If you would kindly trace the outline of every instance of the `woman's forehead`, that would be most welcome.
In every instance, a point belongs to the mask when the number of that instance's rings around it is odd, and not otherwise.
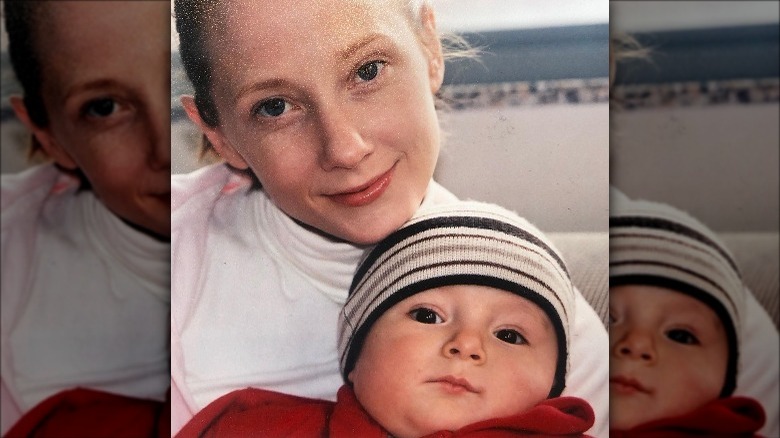
[[[230,89],[237,89],[264,79],[273,80],[281,77],[302,80],[304,76],[318,72],[341,70],[344,63],[355,62],[351,58],[362,46],[370,46],[372,41],[378,42],[371,47],[385,45],[406,53],[416,50],[419,43],[398,0],[318,0],[306,3],[301,8],[289,6],[295,1],[283,0],[268,6],[243,0],[230,3],[225,12],[223,25],[211,37],[209,50],[216,70],[226,73],[217,77],[217,86],[230,84]]]
[[[375,31],[386,31],[392,34],[403,30],[401,26],[408,26],[408,15],[402,1],[396,0],[316,0],[304,2],[289,0],[282,0],[270,2],[256,2],[249,0],[240,0],[227,3],[220,17],[221,25],[214,28],[218,31],[211,37],[224,42],[226,47],[234,47],[236,43],[254,42],[259,45],[287,46],[319,44],[323,46],[356,37],[363,33]]]
[[[83,82],[91,78],[112,76],[112,72],[122,73],[133,61],[146,60],[150,56],[169,51],[166,42],[165,24],[170,10],[159,2],[145,2],[140,4],[122,3],[114,4],[99,2],[52,2],[44,8],[39,26],[38,50],[44,51],[45,55],[40,57],[47,62],[46,74],[47,80],[52,79],[56,87],[66,88],[76,82]]]

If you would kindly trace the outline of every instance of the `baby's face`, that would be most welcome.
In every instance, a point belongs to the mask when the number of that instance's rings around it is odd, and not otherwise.
[[[455,430],[479,421],[518,414],[529,409],[547,397],[551,389],[556,368],[557,340],[553,325],[542,309],[530,301],[509,292],[484,286],[456,285],[433,289],[417,294],[398,303],[380,317],[370,331],[355,367],[349,376],[358,399],[369,414],[395,437],[422,436],[440,430]]]
[[[704,303],[687,295],[660,287],[631,285],[610,288],[610,424],[613,429],[628,429],[652,420],[682,415],[718,397],[724,384],[728,357],[728,345],[724,327],[714,311]]]

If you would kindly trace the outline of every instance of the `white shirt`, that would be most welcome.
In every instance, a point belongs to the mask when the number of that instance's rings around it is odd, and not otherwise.
[[[79,181],[59,171],[52,164],[31,169],[19,175],[2,176],[2,356],[3,404],[14,402],[20,415],[53,394],[79,386],[135,397],[163,400],[169,385],[169,320],[170,306],[169,283],[169,244],[158,241],[132,228],[106,209],[91,191],[78,191]],[[4,411],[2,428],[3,434],[19,416]]]

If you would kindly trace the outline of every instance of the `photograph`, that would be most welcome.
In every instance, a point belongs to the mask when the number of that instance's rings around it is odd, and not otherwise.
[[[607,2],[484,1],[477,7],[466,1],[346,1],[278,2],[174,0],[172,28],[171,376],[172,430],[180,436],[229,435],[251,430],[265,435],[316,434],[353,427],[363,436],[424,436],[441,431],[510,430],[530,433],[606,436],[608,430],[607,291],[608,269],[609,12]],[[536,373],[529,368],[511,387],[501,380],[517,363],[498,364],[506,354],[531,355]],[[420,351],[410,358],[402,347]]]

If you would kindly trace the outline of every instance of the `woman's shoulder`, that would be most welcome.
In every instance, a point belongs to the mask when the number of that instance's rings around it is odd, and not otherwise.
[[[44,164],[29,168],[21,172],[12,174],[4,174],[0,176],[0,186],[2,205],[2,210],[5,211],[12,206],[32,193],[51,188],[61,173],[53,164]]]
[[[28,222],[30,218],[39,214],[44,204],[51,199],[58,199],[62,200],[64,195],[76,192],[80,184],[78,177],[62,171],[53,164],[43,164],[28,169],[20,173],[3,175],[0,181],[1,198],[0,211],[2,215],[4,228],[15,222],[19,219]]]
[[[243,188],[250,188],[253,182],[245,173],[238,171],[223,163],[216,163],[199,169],[190,173],[171,175],[171,213],[174,217],[183,210],[189,212],[203,208],[210,208],[222,197],[236,192]]]
[[[171,224],[172,236],[186,229],[203,231],[224,219],[226,210],[233,213],[227,217],[234,219],[236,211],[251,203],[257,202],[258,197],[249,195],[263,194],[262,190],[255,189],[254,181],[248,172],[235,169],[223,163],[219,163],[204,167],[191,173],[172,176],[171,185]]]

